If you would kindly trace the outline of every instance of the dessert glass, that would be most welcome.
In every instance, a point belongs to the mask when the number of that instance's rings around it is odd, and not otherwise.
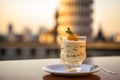
[[[81,65],[82,64],[86,57],[86,36],[78,36],[78,40],[77,41],[71,40],[67,40],[67,37],[62,36],[60,40],[61,41],[60,45],[61,43],[61,50],[60,57],[65,64],[65,70],[69,72],[80,72],[81,70],[80,64]]]

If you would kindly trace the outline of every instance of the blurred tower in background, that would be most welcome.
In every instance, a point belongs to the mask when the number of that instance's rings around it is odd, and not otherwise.
[[[104,42],[109,41],[107,39],[104,35],[103,28],[102,30],[102,25],[100,24],[99,26],[99,30],[97,35],[95,39],[93,40],[100,42]]]
[[[82,36],[87,36],[88,41],[92,40],[91,39],[91,35],[92,31],[91,27],[92,21],[92,8],[93,0],[60,0],[60,5],[58,9],[58,25],[57,32],[58,30],[58,35],[57,39],[59,40],[59,37],[65,35],[66,35],[65,30],[68,28],[66,27],[70,27],[72,30],[73,31],[78,34]]]
[[[9,24],[8,29],[8,34],[12,34],[13,33],[13,29],[12,24]]]
[[[13,28],[12,24],[9,24],[8,27],[8,33],[6,37],[8,42],[12,42],[16,41],[14,31],[13,33]]]
[[[57,39],[58,31],[57,33],[58,21],[58,15],[59,17],[58,13],[58,9],[56,9],[55,16],[55,20],[56,22],[55,27],[53,31],[54,39],[54,43],[57,43]]]

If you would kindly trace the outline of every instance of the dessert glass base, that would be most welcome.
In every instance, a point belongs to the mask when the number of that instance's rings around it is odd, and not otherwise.
[[[71,72],[80,72],[81,70],[81,66],[79,65],[66,65],[65,68],[66,71]]]

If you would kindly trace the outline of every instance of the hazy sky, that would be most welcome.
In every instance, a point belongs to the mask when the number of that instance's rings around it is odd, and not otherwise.
[[[54,16],[56,8],[58,5],[58,0],[0,0],[0,27],[2,27],[0,31],[3,31],[1,32],[5,33],[7,32],[7,28],[9,23],[12,23],[14,27],[14,31],[18,33],[21,33],[25,27],[29,27],[34,33],[38,32],[38,28],[41,26],[47,26],[45,27],[50,28],[55,25],[53,25],[55,21],[54,20]]]
[[[103,30],[106,35],[117,34],[115,33],[120,33],[120,0],[94,0],[94,6],[93,4],[94,10],[94,16],[93,14],[94,18],[93,17],[94,21],[93,26],[94,32],[95,34],[98,30],[99,26],[100,23],[102,26]]]
[[[40,26],[46,26],[46,28],[52,29],[54,25],[54,16],[57,5],[58,7],[59,1],[60,0],[0,0],[0,34],[3,33],[1,34],[7,33],[7,28],[9,23],[12,23],[14,27],[14,31],[18,33],[21,33],[24,29],[22,28],[28,27],[34,32],[32,33],[37,33]],[[92,28],[93,28],[93,34],[95,35],[97,33],[99,26],[99,24],[101,24],[104,32],[105,32],[106,35],[112,35],[110,34],[120,33],[120,0],[94,0],[93,9],[94,9],[93,20],[94,20]]]

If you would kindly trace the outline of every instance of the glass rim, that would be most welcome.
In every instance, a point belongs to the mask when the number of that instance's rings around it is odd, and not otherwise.
[[[87,36],[78,36],[78,38],[87,38]],[[60,36],[60,38],[64,37],[68,37],[66,36]]]
[[[87,36],[78,36],[79,39],[83,39],[86,40]],[[60,36],[60,40],[64,39],[62,38],[67,38],[67,36]]]

